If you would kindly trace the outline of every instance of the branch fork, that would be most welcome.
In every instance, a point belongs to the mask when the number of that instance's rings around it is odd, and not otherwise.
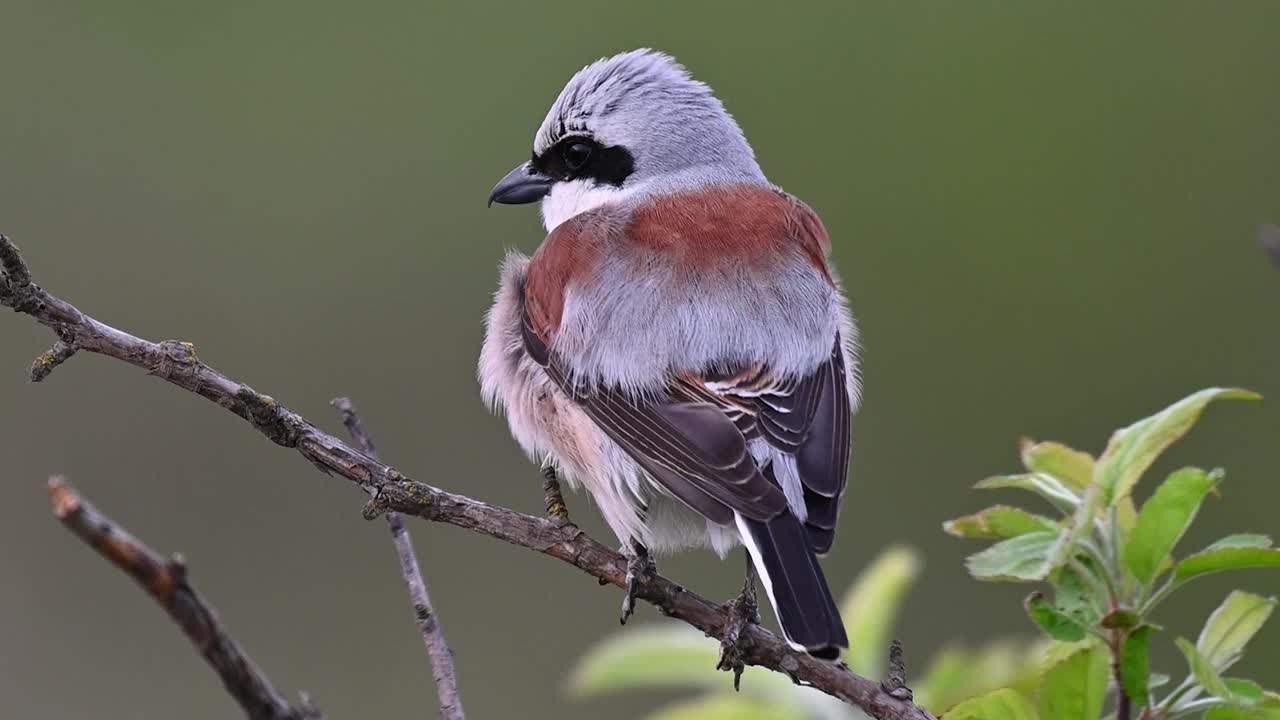
[[[323,471],[344,477],[375,495],[366,512],[394,512],[449,524],[560,559],[607,584],[625,587],[627,562],[620,554],[594,540],[554,512],[551,517],[529,515],[450,492],[410,479],[360,450],[352,448],[278,402],[225,375],[201,361],[189,345],[151,342],[104,324],[32,282],[30,272],[12,242],[0,234],[0,303],[32,318],[54,331],[68,348],[107,356],[134,365],[172,384],[199,395],[240,416],[277,444],[294,449]],[[877,720],[935,720],[931,714],[873,680],[857,675],[846,668],[791,649],[781,638],[755,624],[742,627],[741,662],[775,670],[858,707]],[[636,597],[722,641],[732,625],[731,612],[655,573],[635,582]],[[51,359],[69,353],[54,346],[45,370],[50,371],[59,364]],[[563,498],[547,503],[550,511],[563,506]]]

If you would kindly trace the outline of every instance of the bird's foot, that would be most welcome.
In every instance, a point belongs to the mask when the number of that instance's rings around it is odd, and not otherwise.
[[[745,645],[744,630],[750,625],[759,623],[758,605],[753,577],[749,576],[739,596],[725,604],[728,615],[728,620],[720,646],[720,653],[716,669],[734,673],[734,691],[740,690],[740,679],[746,665],[743,660]]]
[[[652,580],[656,574],[656,566],[646,548],[636,544],[633,553],[628,556],[628,561],[624,597],[622,603],[620,620],[621,624],[625,625],[630,616],[634,613],[635,601],[640,585]]]
[[[558,479],[557,471],[551,461],[547,460],[542,464],[541,473],[543,479],[544,501],[547,514],[550,518],[562,525],[567,525],[571,523]]]

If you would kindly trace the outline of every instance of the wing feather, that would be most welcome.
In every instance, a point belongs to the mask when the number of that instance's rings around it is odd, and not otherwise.
[[[779,374],[759,364],[732,371],[687,372],[674,377],[662,395],[642,397],[611,388],[589,388],[574,382],[525,313],[521,329],[526,352],[584,412],[655,480],[686,505],[715,523],[732,524],[735,512],[753,520],[766,521],[787,510],[786,495],[766,467],[763,473],[750,452],[749,441],[760,437],[778,451],[795,458],[807,515],[805,526],[812,548],[820,554],[831,549],[840,501],[848,479],[850,407],[841,344],[837,337],[830,358],[812,373],[801,378]]]
[[[731,525],[735,512],[754,520],[768,520],[787,510],[785,497],[780,488],[763,477],[748,448],[746,437],[717,404],[708,403],[697,394],[673,393],[667,397],[640,397],[609,388],[586,388],[574,382],[525,318],[523,338],[529,356],[544,367],[551,379],[574,400],[592,420],[658,482],[688,506],[714,522]]]
[[[829,550],[833,541],[841,496],[846,486],[849,457],[850,400],[847,394],[843,352],[838,338],[828,360],[810,375],[797,379],[772,375],[756,366],[744,369],[735,376],[721,375],[702,383],[695,375],[682,378],[684,396],[701,398],[707,402],[719,405],[748,439],[761,438],[778,451],[794,457],[802,487],[807,517],[805,524],[815,550],[822,552]]]

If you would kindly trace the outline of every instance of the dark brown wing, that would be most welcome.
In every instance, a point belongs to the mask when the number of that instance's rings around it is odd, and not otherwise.
[[[833,541],[840,501],[847,482],[850,446],[850,405],[842,353],[838,341],[830,360],[818,369],[812,382],[819,386],[813,391],[817,396],[816,406],[806,436],[795,452],[798,473],[804,486],[807,511],[806,525],[817,553],[829,552]]]
[[[763,476],[749,451],[746,438],[720,406],[683,396],[638,397],[612,389],[587,389],[574,385],[562,367],[525,320],[524,341],[527,352],[597,425],[626,451],[642,468],[674,496],[708,519],[721,524],[733,524],[735,511],[752,520],[768,520],[786,511],[785,496],[780,488]]]
[[[778,450],[794,457],[803,489],[807,514],[806,525],[814,550],[822,554],[829,550],[833,541],[840,499],[847,482],[850,408],[843,357],[838,338],[827,362],[805,378],[779,377],[758,366],[716,376],[681,378],[680,391],[685,397],[718,404],[748,440],[762,438]]]

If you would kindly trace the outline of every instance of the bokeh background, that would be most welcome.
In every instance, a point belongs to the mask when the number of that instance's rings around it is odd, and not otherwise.
[[[940,521],[1003,498],[970,490],[976,479],[1017,468],[1016,439],[1025,434],[1100,451],[1110,431],[1207,384],[1247,385],[1273,399],[1217,406],[1156,470],[1191,463],[1228,468],[1226,489],[1187,543],[1197,545],[1234,530],[1280,533],[1280,274],[1253,239],[1257,223],[1280,220],[1280,8],[1275,2],[746,4],[100,2],[5,0],[0,6],[0,227],[21,245],[40,282],[102,319],[147,337],[193,340],[202,358],[334,429],[330,397],[352,395],[389,460],[415,478],[530,512],[540,507],[539,476],[480,402],[473,372],[497,264],[507,246],[532,251],[542,236],[533,208],[484,209],[491,183],[527,155],[534,129],[567,76],[597,56],[646,44],[672,52],[715,88],[743,126],[770,178],[810,202],[824,216],[865,337],[866,404],[855,423],[853,478],[828,576],[841,589],[890,541],[919,547],[928,565],[898,631],[918,664],[942,643],[1033,631],[1018,609],[1025,588],[972,582],[961,566],[973,546],[942,535]],[[185,552],[197,582],[252,654],[284,690],[309,689],[332,718],[433,716],[433,691],[384,525],[360,520],[361,493],[273,446],[234,417],[115,361],[78,356],[40,386],[24,381],[25,366],[52,338],[28,319],[0,318],[0,710],[4,718],[227,718],[239,713],[175,627],[133,586],[49,518],[43,480],[63,471],[92,499],[157,548]],[[473,718],[637,716],[654,697],[575,701],[563,689],[572,661],[616,625],[618,596],[565,565],[461,530],[411,524]],[[1274,573],[1203,580],[1162,613],[1166,626],[1188,636],[1231,586],[1280,592]],[[697,554],[665,561],[664,571],[713,597],[735,592],[741,564]],[[1262,634],[1240,672],[1280,685],[1280,628]],[[584,499],[573,497],[575,517],[607,539]]]

